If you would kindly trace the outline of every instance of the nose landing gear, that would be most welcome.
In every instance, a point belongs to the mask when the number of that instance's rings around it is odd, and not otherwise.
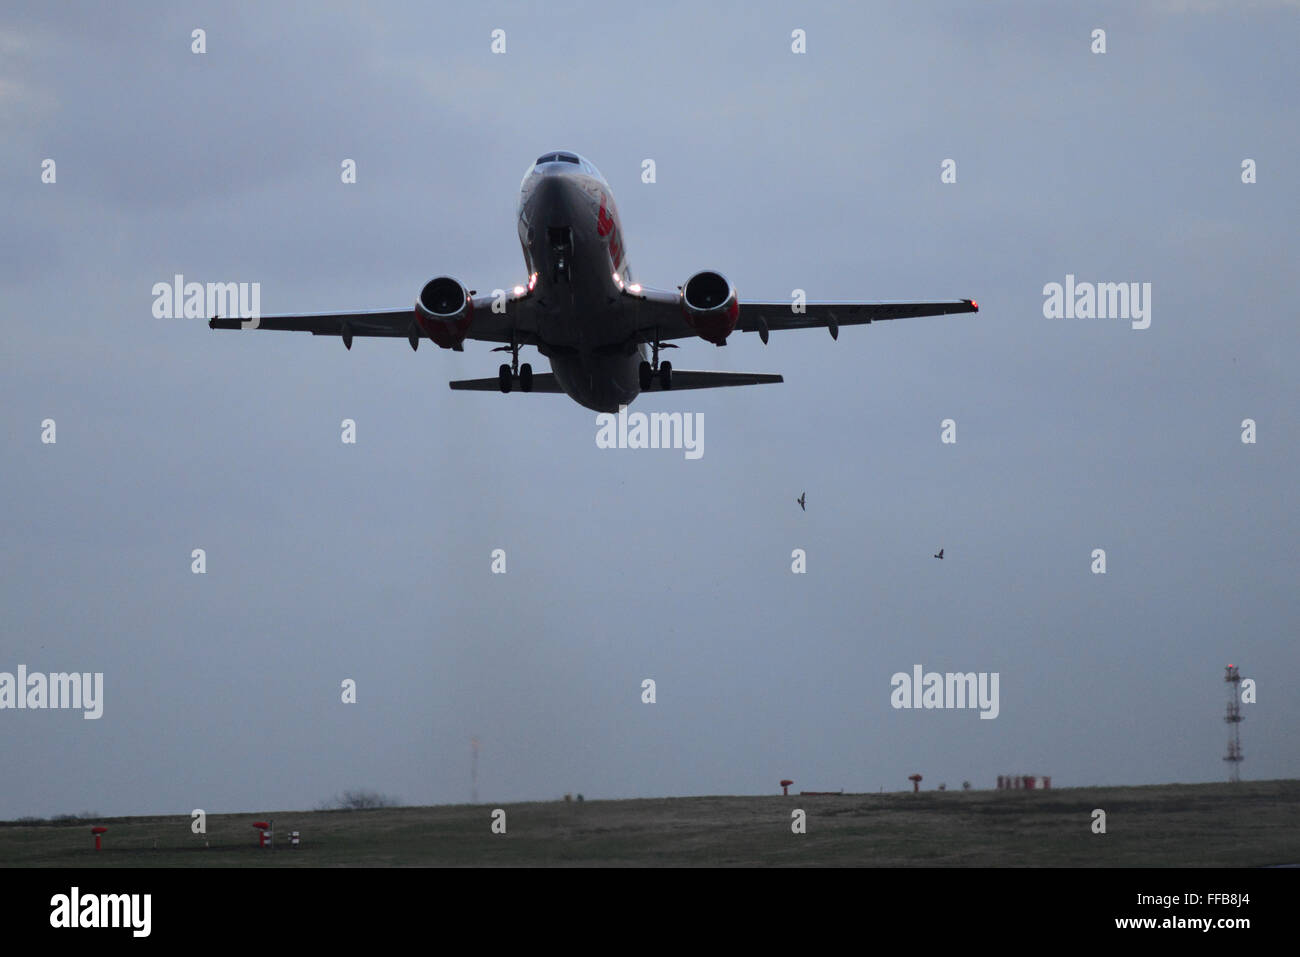
[[[572,228],[567,226],[548,227],[548,241],[552,262],[551,279],[553,284],[570,281],[570,263],[572,259],[573,247]]]

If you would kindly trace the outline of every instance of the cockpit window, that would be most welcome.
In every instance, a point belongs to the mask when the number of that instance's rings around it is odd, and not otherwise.
[[[576,155],[569,153],[556,153],[544,154],[538,158],[535,165],[539,165],[551,162],[565,162],[580,165],[580,160]]]

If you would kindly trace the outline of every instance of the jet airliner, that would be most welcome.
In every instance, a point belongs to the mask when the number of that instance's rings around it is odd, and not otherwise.
[[[412,308],[272,316],[249,319],[213,317],[209,328],[303,331],[339,337],[350,351],[354,337],[405,337],[414,351],[425,338],[442,348],[463,351],[465,339],[499,343],[494,351],[510,352],[512,362],[500,364],[497,377],[449,382],[452,389],[509,392],[563,393],[597,412],[615,412],[643,393],[783,382],[777,374],[676,370],[659,352],[678,346],[670,340],[697,337],[722,347],[734,331],[756,333],[766,345],[771,331],[825,327],[837,340],[840,327],[891,319],[978,312],[975,300],[850,302],[844,301],[741,301],[734,286],[718,271],[698,271],[674,291],[651,289],[632,279],[621,221],[609,185],[593,164],[575,152],[556,151],[543,154],[525,172],[518,200],[517,228],[527,272],[525,283],[482,296],[453,277],[439,276],[424,284]],[[552,372],[534,374],[530,363],[519,364],[520,348],[530,345],[549,360]]]

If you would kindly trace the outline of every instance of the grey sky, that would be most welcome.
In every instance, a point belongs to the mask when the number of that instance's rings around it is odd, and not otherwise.
[[[504,4],[354,8],[7,5],[0,17],[0,184],[7,227],[0,236],[0,299],[7,340],[0,358],[0,670],[104,672],[104,715],[0,710],[0,817],[94,809],[105,814],[307,808],[346,788],[373,788],[415,803],[468,800],[471,734],[482,739],[479,793],[484,800],[771,792],[784,776],[806,789],[902,789],[916,770],[931,784],[991,786],[998,773],[1050,773],[1058,786],[1221,780],[1225,665],[1259,680],[1259,703],[1245,708],[1243,777],[1291,777],[1300,772],[1298,615],[1296,229],[1297,5],[1188,2],[1067,9],[1041,4],[880,5]],[[493,374],[500,359],[479,342],[456,354],[394,341],[209,331],[203,321],[153,319],[151,285],[172,279],[260,282],[264,313],[407,305],[430,277],[450,273],[481,292],[523,279],[514,216],[519,179],[536,154],[559,147],[583,152],[611,181],[636,279],[670,289],[701,268],[721,269],[746,298],[977,298],[981,314],[813,332],[680,343],[675,367],[782,372],[785,384],[641,398],[632,409],[702,412],[706,453],[597,449],[595,415],[564,397],[451,393],[448,379]],[[920,663],[926,670],[1000,672],[1000,715],[890,708],[890,676]],[[1042,287],[1071,273],[1080,280],[1152,283],[1152,323],[1044,319]],[[489,574],[490,551],[507,549],[508,574]],[[940,445],[939,422],[957,420],[957,445]],[[207,575],[190,574],[191,549],[207,550]],[[791,574],[791,549],[807,549],[808,574]],[[356,419],[357,445],[340,443],[341,419]],[[357,184],[339,183],[342,159],[357,160]],[[57,445],[40,443],[43,418],[57,420]],[[340,703],[342,679],[357,680],[358,703]],[[1245,417],[1258,421],[1258,444],[1239,441]],[[207,54],[189,52],[194,27],[207,30]],[[792,29],[807,30],[807,54],[790,53]],[[1088,571],[1096,547],[1107,550],[1107,575]],[[940,184],[943,159],[957,160],[957,184]],[[1258,162],[1258,184],[1240,183],[1245,157]],[[506,30],[507,54],[489,52],[492,29]],[[1088,52],[1096,27],[1106,29],[1108,53]],[[57,184],[40,183],[44,158],[57,161]],[[640,703],[645,677],[657,681],[657,704]],[[643,159],[656,160],[657,183],[640,182]]]

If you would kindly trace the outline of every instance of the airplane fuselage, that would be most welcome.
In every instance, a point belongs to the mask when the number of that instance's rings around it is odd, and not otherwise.
[[[638,367],[645,358],[644,346],[636,342],[622,289],[633,282],[621,224],[609,185],[592,164],[573,153],[544,154],[525,174],[518,201],[518,232],[538,314],[537,329],[538,350],[549,359],[558,384],[577,402],[596,411],[612,411],[631,402],[639,393]]]

